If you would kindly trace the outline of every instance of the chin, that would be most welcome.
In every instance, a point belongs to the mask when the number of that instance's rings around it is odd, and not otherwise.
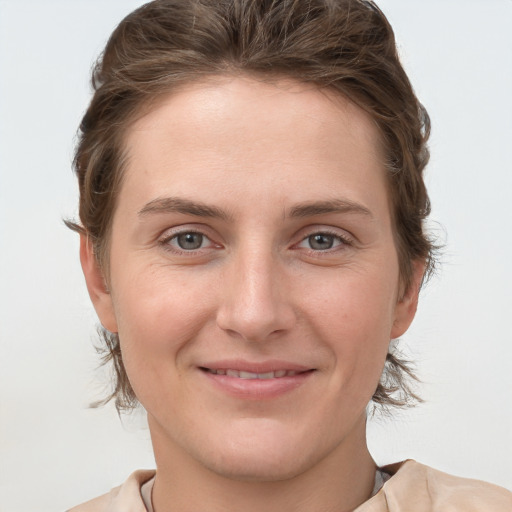
[[[217,447],[216,451],[202,452],[200,463],[217,474],[234,480],[258,482],[280,481],[292,478],[302,473],[316,462],[312,459],[320,459],[322,451],[319,446],[307,451],[308,442],[299,435],[291,435],[290,431],[278,425],[269,425],[262,422],[256,422],[254,428],[242,430],[238,436],[236,431],[224,435],[221,443],[219,439],[211,439],[211,447]],[[309,442],[311,446],[311,436],[307,436],[310,438]]]
[[[287,480],[295,477],[305,471],[307,466],[303,460],[299,460],[296,452],[288,455],[272,453],[245,453],[241,452],[233,453],[224,453],[207,468],[219,475],[232,480],[251,482],[274,482]],[[203,461],[203,464],[208,465],[208,461]]]

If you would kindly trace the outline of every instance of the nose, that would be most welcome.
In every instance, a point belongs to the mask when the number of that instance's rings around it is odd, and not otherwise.
[[[281,263],[268,252],[264,253],[248,250],[245,256],[234,257],[223,283],[222,299],[217,312],[217,325],[231,336],[250,342],[259,342],[269,340],[290,331],[296,321],[296,317],[290,295],[287,291],[287,277]]]

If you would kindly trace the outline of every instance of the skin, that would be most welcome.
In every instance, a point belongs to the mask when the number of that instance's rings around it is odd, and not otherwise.
[[[365,409],[380,379],[390,339],[403,335],[414,317],[423,265],[416,262],[412,286],[402,293],[385,173],[377,128],[363,111],[342,97],[287,80],[267,84],[248,77],[224,77],[173,93],[129,128],[126,138],[128,162],[113,219],[108,276],[102,273],[86,237],[82,237],[81,258],[89,292],[103,326],[120,336],[125,367],[137,397],[146,409],[158,468],[153,495],[155,510],[209,510],[349,511],[369,498],[376,469],[365,443]],[[227,359],[232,366],[249,364],[276,369],[292,364],[308,370],[283,391],[274,380],[259,394],[258,382],[232,378],[227,386],[202,368]]]

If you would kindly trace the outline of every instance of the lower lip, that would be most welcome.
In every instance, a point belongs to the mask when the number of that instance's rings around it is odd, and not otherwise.
[[[292,391],[296,389],[302,385],[313,375],[314,371],[307,371],[291,376],[267,379],[245,379],[224,375],[214,374],[207,371],[201,370],[202,374],[206,376],[215,387],[228,394],[235,397],[244,399],[261,400],[276,398]]]

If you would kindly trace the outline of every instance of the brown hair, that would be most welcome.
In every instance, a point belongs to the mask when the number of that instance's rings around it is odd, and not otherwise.
[[[125,130],[160,98],[184,84],[211,76],[242,73],[272,78],[285,77],[335,90],[351,100],[371,116],[378,127],[386,150],[390,192],[401,278],[404,289],[410,285],[414,260],[426,262],[426,277],[432,272],[434,246],[426,235],[423,224],[431,209],[422,174],[429,156],[426,144],[431,129],[428,114],[416,97],[398,58],[393,31],[384,15],[372,1],[360,0],[156,0],[141,7],[126,17],[113,32],[93,71],[92,81],[94,95],[81,124],[74,162],[80,190],[79,223],[67,222],[69,227],[90,237],[99,265],[108,273],[109,232],[123,173],[123,138]],[[390,349],[383,375],[373,397],[375,403],[385,405],[406,405],[417,399],[405,377],[413,375],[406,363]],[[118,335],[102,330],[106,348],[105,361],[114,360],[115,389],[105,402],[115,397],[117,409],[130,409],[137,401],[125,372]]]

